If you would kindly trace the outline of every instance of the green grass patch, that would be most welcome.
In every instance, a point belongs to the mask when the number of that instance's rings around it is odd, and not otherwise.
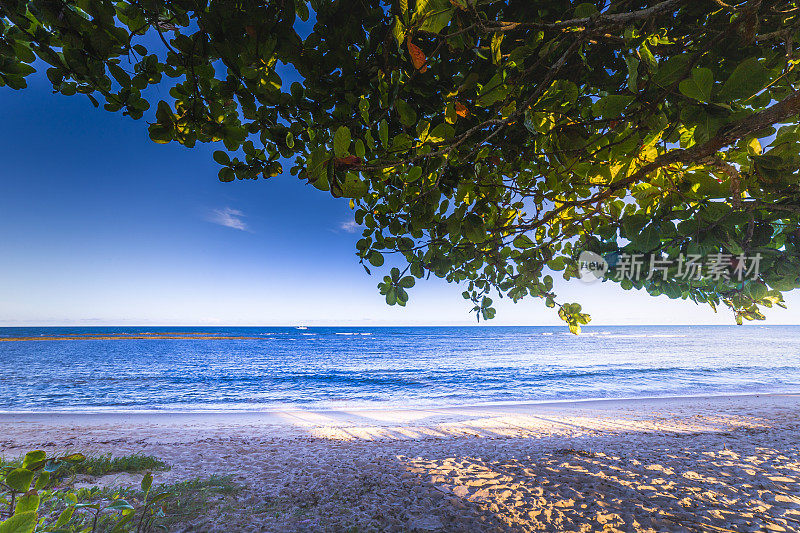
[[[235,497],[242,488],[228,476],[212,475],[206,478],[198,478],[179,483],[154,485],[150,492],[150,496],[161,493],[170,493],[167,497],[158,503],[152,511],[157,512],[152,531],[184,529],[184,526],[193,527],[193,523],[207,516],[219,517],[229,512],[234,512]],[[68,488],[42,492],[43,504],[40,508],[40,517],[45,517],[47,524],[52,524],[69,503],[65,496],[69,493],[73,493],[79,505],[101,504],[106,505],[116,500],[124,500],[131,503],[140,514],[145,501],[143,491],[138,488],[113,488],[96,486],[74,490]],[[119,526],[119,514],[112,511],[101,512],[97,525],[96,533],[113,531],[116,526],[120,532],[131,533],[135,532],[138,518],[124,526]],[[72,533],[81,533],[90,530],[93,520],[91,509],[76,512],[68,523],[61,531]]]
[[[156,457],[137,453],[136,454],[114,457],[110,454],[97,456],[87,456],[85,460],[79,463],[65,464],[55,472],[54,479],[61,479],[75,475],[83,474],[97,477],[112,473],[136,473],[150,471],[162,471],[169,470],[170,466]]]
[[[45,452],[36,451],[28,453],[24,460],[6,460],[0,457],[0,523],[17,510],[21,526],[12,531],[32,531],[37,526],[44,531],[58,531],[64,533],[144,532],[149,533],[160,530],[189,529],[200,530],[217,520],[238,510],[236,496],[243,489],[229,476],[212,475],[205,478],[197,478],[178,483],[151,485],[153,477],[147,473],[142,481],[131,487],[106,487],[101,485],[79,488],[75,488],[77,474],[93,478],[117,472],[136,473],[170,469],[169,465],[152,456],[137,454],[116,457],[105,455],[85,457],[77,454],[45,460]],[[36,491],[30,491],[36,498],[26,495],[31,487],[36,487]],[[7,528],[0,527],[0,531],[5,532]]]
[[[212,475],[206,478],[197,478],[174,484],[163,484],[155,486],[151,489],[151,495],[166,492],[170,495],[157,505],[162,511],[154,523],[170,530],[179,525],[189,524],[206,515],[213,509],[216,515],[218,511],[233,510],[231,506],[232,499],[242,488],[232,480],[231,476]],[[143,505],[144,493],[137,488],[107,488],[93,487],[80,489],[75,492],[79,502],[85,504],[123,499],[132,503],[137,507]],[[83,521],[77,520],[78,529],[88,523],[88,514]],[[113,523],[106,517],[102,522],[104,526]]]
[[[160,519],[158,523],[167,527],[183,523],[190,523],[204,515],[212,508],[222,509],[230,507],[232,498],[238,494],[242,488],[232,480],[231,476],[212,475],[207,478],[189,480],[181,483],[159,486],[156,490],[160,492],[168,492],[172,495],[165,501],[164,508],[165,516]]]

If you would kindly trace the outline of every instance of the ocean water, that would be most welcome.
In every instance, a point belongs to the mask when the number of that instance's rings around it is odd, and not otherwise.
[[[64,337],[57,340],[23,340],[0,342],[0,411],[51,411],[74,410],[115,411],[146,410],[223,411],[297,408],[324,409],[383,407],[416,407],[561,400],[787,392],[800,392],[800,326],[751,326],[587,327],[581,336],[570,335],[564,327],[484,327],[349,328],[345,327],[273,328],[0,328],[0,338]],[[197,339],[126,338],[132,335],[177,334]],[[117,336],[112,339],[88,339],[80,337]]]

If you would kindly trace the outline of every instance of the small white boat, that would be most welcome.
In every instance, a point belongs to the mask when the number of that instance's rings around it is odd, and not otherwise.
[[[304,330],[309,329],[305,326],[297,326],[296,329],[300,330]]]

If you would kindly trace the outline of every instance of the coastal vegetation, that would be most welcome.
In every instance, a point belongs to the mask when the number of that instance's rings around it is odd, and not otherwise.
[[[359,261],[367,271],[386,271],[377,286],[389,305],[405,305],[416,281],[432,275],[465,285],[463,294],[480,320],[494,317],[493,298],[540,298],[576,332],[590,319],[578,304],[559,301],[554,271],[567,281],[580,275],[583,257],[601,258],[600,278],[656,295],[730,308],[737,322],[764,319],[763,309],[783,304],[782,294],[799,286],[800,147],[798,73],[800,6],[796,1],[760,0],[692,2],[685,0],[599,2],[456,0],[276,1],[140,0],[11,0],[0,3],[0,85],[23,90],[34,71],[44,72],[56,93],[87,97],[94,106],[135,119],[147,119],[150,138],[157,143],[214,144],[221,182],[291,174],[326,194],[348,201],[363,232],[356,246]],[[688,260],[697,268],[686,274]]]
[[[169,465],[155,457],[137,453],[129,455],[114,457],[110,454],[84,457],[83,461],[65,463],[55,472],[53,477],[60,478],[83,474],[94,476],[101,476],[107,474],[123,472],[133,473],[137,472],[169,470]]]
[[[214,476],[167,485],[154,485],[152,470],[169,470],[169,465],[154,457],[141,454],[114,457],[110,455],[88,456],[78,453],[61,456],[48,457],[44,451],[29,451],[21,461],[0,461],[0,533],[66,532],[127,532],[146,533],[190,522],[220,503],[218,496],[237,494],[239,488],[229,477]],[[131,474],[142,473],[141,479],[135,487],[128,484],[105,486],[100,482],[103,475],[123,472]]]

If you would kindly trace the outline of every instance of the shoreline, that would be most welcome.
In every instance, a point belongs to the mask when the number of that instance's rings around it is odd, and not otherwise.
[[[151,416],[155,415],[172,416],[192,415],[225,416],[267,416],[286,413],[312,413],[323,414],[337,412],[452,412],[480,409],[510,409],[514,411],[523,411],[539,407],[546,408],[614,407],[618,404],[640,403],[644,404],[707,400],[761,398],[800,398],[800,390],[790,392],[730,393],[667,396],[652,396],[609,398],[553,399],[537,401],[519,401],[472,403],[456,405],[428,406],[402,406],[398,405],[372,406],[308,407],[292,406],[257,409],[146,409],[95,408],[91,407],[45,410],[30,409],[10,410],[0,410],[0,424],[7,418],[32,415],[37,417],[56,416]]]
[[[759,394],[629,399],[614,399],[430,408],[341,409],[289,409],[269,411],[183,412],[146,411],[114,412],[32,412],[0,413],[0,452],[5,442],[36,442],[35,435],[70,435],[73,440],[91,445],[93,436],[104,441],[110,432],[122,441],[167,434],[176,441],[189,442],[202,434],[227,435],[233,433],[272,439],[320,438],[332,440],[377,440],[447,438],[468,436],[537,438],[612,435],[629,432],[654,432],[691,433],[721,431],[723,427],[761,427],[763,420],[770,421],[778,411],[800,412],[800,394]]]

